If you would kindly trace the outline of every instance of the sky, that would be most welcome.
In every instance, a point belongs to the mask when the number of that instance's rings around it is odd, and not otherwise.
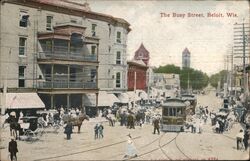
[[[174,64],[181,67],[182,60],[181,58],[183,50],[187,47],[191,53],[191,67],[205,72],[209,75],[213,74],[221,70],[226,68],[225,61],[225,57],[231,53],[233,43],[234,27],[235,22],[240,23],[249,21],[249,4],[247,0],[237,1],[192,1],[188,0],[182,1],[169,1],[163,0],[159,1],[139,0],[135,1],[129,0],[125,1],[111,0],[87,0],[92,11],[107,14],[124,19],[130,23],[131,32],[128,34],[127,49],[128,59],[132,59],[135,52],[139,47],[142,42],[146,48],[150,53],[150,65],[158,67],[168,64]],[[203,14],[204,17],[187,17],[188,13]],[[207,17],[208,13],[214,13],[218,15],[223,15],[223,17]],[[177,14],[185,14],[185,17],[174,17],[175,12]],[[228,17],[226,13],[233,13],[238,16],[233,17]],[[169,14],[169,17],[161,17],[162,13]],[[78,0],[81,1],[86,2],[86,0]]]

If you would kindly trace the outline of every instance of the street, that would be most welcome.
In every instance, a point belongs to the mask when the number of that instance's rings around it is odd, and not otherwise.
[[[62,128],[58,134],[52,133],[47,133],[41,137],[38,141],[31,142],[23,141],[17,141],[19,151],[17,154],[18,161],[41,160],[123,160],[125,153],[127,139],[127,135],[130,133],[133,139],[135,146],[138,151],[138,156],[133,160],[178,160],[182,159],[187,160],[209,160],[237,160],[248,159],[249,155],[249,151],[236,150],[236,142],[235,137],[241,128],[241,126],[236,122],[231,130],[222,134],[213,133],[210,120],[203,126],[203,130],[202,134],[186,132],[177,133],[171,132],[156,134],[152,134],[153,130],[153,126],[149,124],[146,124],[141,127],[137,126],[133,129],[129,129],[116,123],[115,127],[110,127],[107,121],[103,122],[104,128],[104,139],[94,139],[94,125],[99,122],[98,119],[104,121],[104,119],[95,118],[88,121],[84,121],[80,134],[77,133],[77,128],[75,128],[71,140],[67,140]],[[211,91],[204,95],[197,95],[198,105],[204,106],[208,106],[210,110],[215,110],[222,105],[222,99],[215,97],[215,91]],[[9,131],[9,127],[8,127],[1,130],[1,160],[8,160],[8,143],[10,140]]]

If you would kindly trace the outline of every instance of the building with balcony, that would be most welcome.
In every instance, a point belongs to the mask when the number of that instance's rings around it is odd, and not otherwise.
[[[87,3],[82,4],[65,0],[55,0],[51,1],[37,0],[16,0],[6,1],[1,0],[0,9],[1,13],[0,18],[0,38],[0,85],[1,93],[17,93],[28,92],[37,93],[44,103],[46,108],[71,107],[83,107],[88,94],[96,94],[96,102],[98,102],[98,90],[104,90],[109,91],[110,93],[126,91],[127,86],[126,43],[127,35],[130,30],[128,22],[122,19],[100,13],[92,12]],[[1,97],[1,106],[6,106],[5,98]]]

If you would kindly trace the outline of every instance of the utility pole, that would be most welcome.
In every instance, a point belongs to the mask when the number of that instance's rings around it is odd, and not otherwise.
[[[10,60],[11,51],[12,53],[11,49],[11,47],[9,50],[8,61],[6,61],[6,64],[5,69],[6,67],[4,82],[3,94],[2,99],[3,105],[1,109],[1,114],[4,115],[5,113],[5,111],[7,107],[7,91],[8,93],[7,89],[8,87],[8,83],[7,79],[8,80],[9,65],[11,58]]]
[[[134,101],[133,99],[134,103],[133,105],[134,105],[135,108],[135,101],[136,87],[136,80],[137,78],[136,71],[134,71]]]
[[[235,43],[234,50],[234,54],[237,55],[242,55],[243,60],[242,64],[243,70],[242,68],[243,74],[243,82],[242,87],[244,96],[244,100],[245,106],[245,108],[247,104],[248,93],[249,91],[248,86],[248,82],[246,70],[246,51],[250,52],[249,51],[249,45],[246,46],[246,42],[248,43],[250,43],[246,41],[246,36],[249,36],[250,31],[249,30],[249,25],[248,23],[244,23],[244,19],[243,18],[243,23],[239,24],[236,23],[235,25],[236,27],[234,29],[236,34],[234,35],[234,45]],[[241,44],[243,45],[238,45],[236,44]],[[238,32],[239,34],[238,36],[237,34]],[[248,25],[248,27],[245,26]],[[248,30],[245,29],[247,28]]]

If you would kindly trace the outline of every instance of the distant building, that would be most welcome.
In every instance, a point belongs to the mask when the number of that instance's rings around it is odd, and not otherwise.
[[[182,53],[182,68],[190,68],[190,67],[191,61],[190,63],[191,53],[190,52],[186,47]]]
[[[148,66],[149,65],[149,61],[150,57],[149,54],[150,54],[148,50],[144,47],[143,43],[142,43],[139,48],[135,53],[134,58],[134,60],[141,60]]]
[[[145,92],[147,85],[146,87],[147,79],[147,70],[148,68],[145,63],[141,60],[132,60],[127,62],[128,66],[128,91],[131,91],[135,89],[135,88],[137,89],[144,90]],[[136,80],[136,84],[135,82]]]

